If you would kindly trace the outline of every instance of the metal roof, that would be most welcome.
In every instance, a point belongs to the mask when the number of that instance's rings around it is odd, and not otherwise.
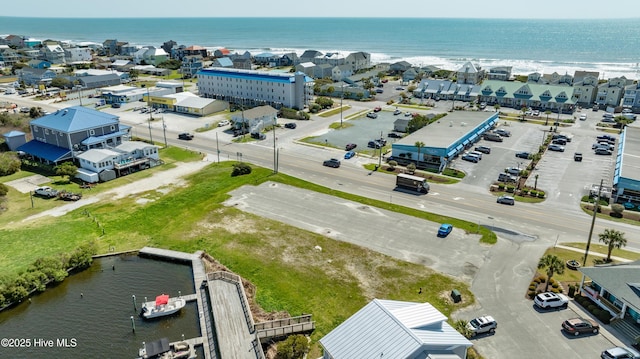
[[[125,141],[119,145],[115,147],[116,150],[126,152],[130,152],[147,148],[151,148],[155,147],[156,148],[160,148],[159,146],[140,141]]]
[[[640,128],[630,126],[626,126],[624,133],[624,137],[620,137],[623,142],[623,147],[621,153],[621,159],[620,176],[624,178],[635,179],[635,180],[640,179]]]
[[[105,160],[107,158],[116,158],[121,154],[109,149],[90,149],[77,156],[77,158],[85,160],[92,163],[98,163]]]
[[[330,356],[335,359],[378,358],[382,356],[386,358],[418,358],[417,353],[423,354],[425,358],[431,351],[441,353],[449,352],[453,354],[453,348],[469,347],[473,344],[445,322],[447,318],[429,303],[417,303],[374,299],[368,304],[320,340],[321,345]]]
[[[58,161],[65,158],[70,157],[71,151],[68,149],[52,145],[42,142],[35,140],[33,140],[18,147],[16,151],[22,151],[28,154],[54,162]]]
[[[32,120],[30,124],[66,133],[71,133],[103,126],[108,125],[117,125],[119,121],[117,116],[87,108],[80,106],[76,106],[59,110],[54,113]]]

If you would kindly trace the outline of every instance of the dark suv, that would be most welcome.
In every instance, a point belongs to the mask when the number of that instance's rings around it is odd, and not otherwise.
[[[340,167],[340,162],[338,159],[332,158],[328,160],[326,160],[323,162],[323,166],[331,167],[336,168]]]
[[[178,136],[179,139],[184,140],[192,140],[194,136],[192,134],[188,133],[184,132],[186,133],[180,133]]]
[[[345,150],[348,151],[355,149],[357,146],[357,144],[353,143],[349,143],[345,146]]]
[[[480,153],[490,154],[491,152],[491,148],[486,146],[477,146],[476,148],[475,146],[475,151],[482,152]]]

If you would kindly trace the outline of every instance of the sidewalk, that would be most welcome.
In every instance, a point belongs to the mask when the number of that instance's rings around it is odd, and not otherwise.
[[[577,252],[584,254],[584,250],[577,248],[567,246],[559,245],[555,245],[555,248],[559,248],[572,251]],[[631,262],[634,260],[631,260],[624,258],[613,256],[611,256],[611,259],[617,262]],[[590,255],[599,257],[606,258],[606,254],[604,254],[593,252],[589,252]]]

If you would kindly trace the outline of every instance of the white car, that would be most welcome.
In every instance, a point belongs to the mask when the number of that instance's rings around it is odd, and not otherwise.
[[[552,151],[564,152],[565,148],[564,146],[556,144],[553,144],[549,145],[548,149]]]
[[[640,359],[640,353],[633,348],[625,347],[616,347],[605,350],[601,354],[601,359]]]
[[[565,295],[558,293],[548,292],[538,294],[534,299],[534,302],[536,306],[543,309],[554,308],[567,308],[569,299]]]
[[[230,121],[228,120],[223,120],[219,122],[217,126],[220,127],[226,126],[230,124]]]
[[[487,333],[494,334],[497,327],[497,323],[493,317],[489,316],[484,316],[472,319],[467,325],[467,329],[471,330],[471,335],[475,336],[478,334]]]
[[[587,114],[581,114],[579,118],[579,120],[583,121],[587,120]]]

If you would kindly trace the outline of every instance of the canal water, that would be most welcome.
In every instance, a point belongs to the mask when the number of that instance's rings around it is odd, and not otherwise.
[[[11,309],[0,312],[0,358],[43,358],[47,359],[68,358],[136,358],[143,342],[150,342],[166,337],[171,342],[199,336],[198,309],[195,301],[190,302],[176,315],[150,321],[144,320],[138,315],[145,297],[150,301],[160,294],[178,295],[179,291],[184,295],[195,293],[191,267],[186,265],[148,259],[132,255],[96,259],[89,269],[69,277],[62,283]],[[132,295],[135,295],[137,304],[135,309]],[[131,317],[135,326],[134,332]]]

